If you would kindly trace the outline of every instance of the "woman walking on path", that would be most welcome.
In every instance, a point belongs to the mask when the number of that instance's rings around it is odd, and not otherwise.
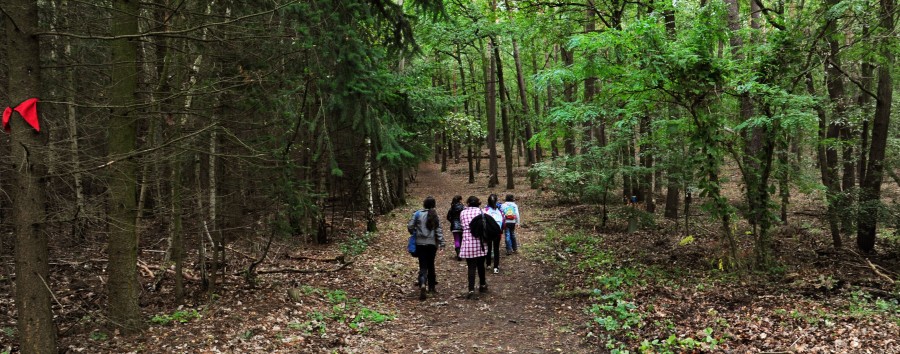
[[[451,227],[451,231],[454,239],[454,245],[457,261],[461,261],[460,254],[460,250],[463,232],[462,222],[461,224],[460,214],[465,207],[462,202],[462,196],[458,195],[453,197],[450,208],[447,215],[447,219],[450,223]]]
[[[491,235],[486,235],[485,241],[487,249],[486,261],[486,268],[490,268],[493,255],[493,274],[499,274],[499,267],[500,255],[499,250],[502,231],[501,234]],[[503,230],[504,224],[504,218],[503,213],[499,210],[498,197],[496,194],[490,194],[487,200],[487,205],[483,211],[489,215],[496,221],[499,227],[499,230]]]
[[[468,272],[468,292],[467,297],[471,299],[474,295],[474,289],[475,273],[477,269],[479,280],[479,292],[487,292],[487,285],[485,277],[485,271],[484,260],[486,252],[485,248],[480,239],[474,238],[470,225],[471,221],[477,216],[483,213],[480,208],[480,200],[474,196],[467,197],[467,207],[461,212],[460,217],[463,230],[460,253],[461,258],[466,259]]]
[[[504,216],[505,226],[503,229],[505,236],[506,251],[507,255],[517,252],[518,246],[515,230],[516,230],[516,226],[521,224],[521,217],[518,206],[515,202],[514,194],[506,194],[505,201],[501,206],[501,210]]]
[[[416,235],[416,252],[419,262],[419,273],[418,278],[420,290],[420,300],[425,300],[427,292],[434,293],[436,284],[435,261],[438,248],[443,249],[444,243],[439,218],[435,209],[436,203],[434,197],[428,196],[423,203],[423,209],[416,211],[408,224],[408,231],[412,234]]]

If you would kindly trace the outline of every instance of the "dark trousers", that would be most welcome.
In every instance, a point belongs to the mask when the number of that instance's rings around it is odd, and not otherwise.
[[[482,257],[470,258],[466,259],[467,263],[468,273],[468,291],[474,291],[475,273],[477,269],[479,279],[479,285],[484,286],[486,285],[485,272],[484,259],[483,255]]]
[[[491,259],[493,258],[493,268],[499,268],[500,255],[499,251],[501,242],[500,235],[497,235],[493,237],[488,237],[484,240],[487,250],[487,254],[485,258],[485,262],[490,269]]]
[[[419,265],[419,274],[418,276],[419,284],[427,284],[429,290],[433,290],[436,284],[435,261],[437,251],[437,247],[433,245],[417,245],[417,250]]]

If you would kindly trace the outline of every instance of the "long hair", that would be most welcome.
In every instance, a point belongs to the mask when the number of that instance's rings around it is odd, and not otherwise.
[[[457,203],[461,203],[462,199],[462,197],[461,195],[458,195],[454,196],[451,202],[451,207],[457,204]]]
[[[490,194],[487,200],[487,206],[493,209],[498,209],[498,205],[497,204],[498,200],[498,196],[495,194]]]
[[[424,199],[423,206],[427,211],[426,228],[429,230],[435,230],[438,226],[439,221],[437,213],[435,210],[436,202],[433,196],[429,196]]]

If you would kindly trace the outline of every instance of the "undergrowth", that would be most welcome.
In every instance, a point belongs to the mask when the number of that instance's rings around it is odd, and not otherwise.
[[[328,305],[327,309],[308,312],[306,321],[296,321],[288,323],[288,329],[296,331],[300,331],[305,335],[312,335],[327,336],[329,326],[347,326],[359,333],[367,333],[371,327],[394,319],[394,316],[361,305],[358,299],[349,297],[345,291],[340,289],[328,290],[304,285],[300,290],[306,296],[318,298]]]
[[[650,282],[673,282],[672,274],[650,267],[626,264],[605,247],[603,236],[579,231],[566,232],[556,229],[548,231],[541,245],[537,246],[549,258],[544,260],[554,265],[559,280],[571,277],[570,271],[574,270],[587,275],[580,286],[586,286],[589,302],[584,311],[590,320],[588,336],[597,338],[612,353],[675,353],[697,350],[713,350],[725,339],[711,328],[706,328],[700,337],[679,336],[675,324],[669,321],[665,323],[646,323],[647,316],[655,307],[649,303],[637,304],[631,291],[634,287],[646,285]],[[668,338],[642,338],[641,329],[647,326],[654,326],[668,333]],[[565,287],[575,286],[571,280],[560,284],[559,297],[582,292]]]

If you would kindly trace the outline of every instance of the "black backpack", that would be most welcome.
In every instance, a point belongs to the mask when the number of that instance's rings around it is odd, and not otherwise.
[[[482,213],[474,217],[469,224],[472,236],[479,240],[483,241],[488,237],[496,237],[500,235],[501,231],[500,227],[494,219],[489,215],[482,212]]]

